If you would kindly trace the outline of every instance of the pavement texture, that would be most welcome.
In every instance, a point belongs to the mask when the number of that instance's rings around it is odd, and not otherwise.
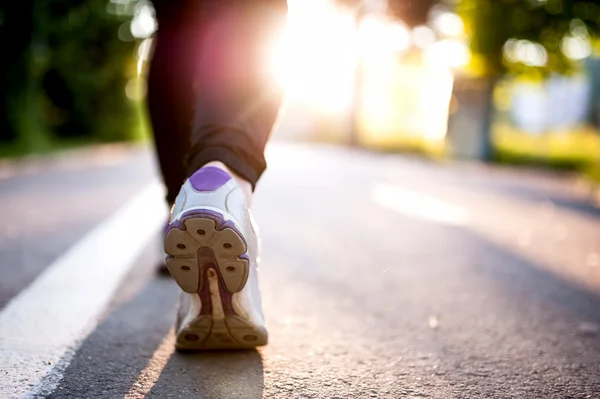
[[[275,144],[268,150],[269,169],[260,182],[253,207],[263,242],[261,284],[271,343],[260,350],[187,354],[174,352],[172,327],[179,291],[173,280],[154,273],[161,256],[159,232],[123,282],[96,329],[81,343],[57,387],[43,396],[50,398],[571,398],[600,398],[600,211],[580,193],[574,180],[567,176],[471,164],[437,163],[407,156],[381,154],[330,146]],[[114,147],[56,160],[0,167],[0,260],[0,309],[81,236],[156,177],[153,157],[148,149]],[[460,215],[450,220],[432,217],[437,213]]]

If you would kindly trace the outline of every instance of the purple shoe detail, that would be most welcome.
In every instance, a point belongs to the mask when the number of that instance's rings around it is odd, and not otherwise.
[[[165,231],[165,236],[166,236],[168,232],[174,228],[176,228],[180,230],[186,230],[186,229],[182,222],[178,220],[176,220],[174,221],[168,225]]]
[[[221,299],[223,310],[225,315],[230,315],[239,316],[234,309],[232,303],[232,298],[233,294],[226,289],[223,277],[220,273],[218,273],[219,279],[219,291]]]
[[[215,191],[232,179],[232,178],[227,172],[215,167],[204,167],[195,172],[189,179],[192,186],[195,190],[203,192]]]
[[[208,315],[212,314],[212,303],[208,277],[208,268],[218,269],[215,267],[216,261],[213,251],[207,247],[202,247],[198,249],[197,257],[199,266],[202,273],[198,292],[197,293],[200,299],[202,306],[200,314],[203,315]]]
[[[246,245],[244,237],[231,220],[225,220],[221,214],[215,211],[210,210],[206,209],[195,209],[183,213],[180,220],[173,221],[168,227],[167,232],[174,228],[177,228],[181,230],[186,230],[185,226],[184,224],[186,220],[197,217],[205,218],[210,219],[214,221],[216,230],[221,231],[226,228],[230,228],[236,232],[240,236]]]
[[[166,237],[167,234],[171,227],[169,222],[168,219],[162,230],[163,236],[163,238]]]
[[[198,263],[203,275],[200,283],[200,287],[197,293],[202,304],[200,315],[211,315],[213,306],[208,277],[209,269],[211,269],[217,274],[220,297],[224,313],[227,315],[233,315],[237,316],[232,304],[232,298],[233,294],[226,289],[224,279],[217,265],[217,261],[212,250],[208,247],[201,247],[198,251]]]

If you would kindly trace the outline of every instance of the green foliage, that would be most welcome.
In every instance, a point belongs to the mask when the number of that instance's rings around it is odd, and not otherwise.
[[[507,63],[503,56],[503,46],[510,39],[522,39],[543,45],[548,54],[548,60],[545,66],[536,68],[541,75],[552,72],[569,73],[575,64],[563,54],[560,48],[561,40],[572,31],[574,23],[584,25],[592,36],[597,36],[600,30],[600,5],[597,1],[583,0],[458,0],[458,11],[466,22],[466,28],[471,40],[471,45],[476,67],[483,75],[499,75],[510,69],[521,71],[527,66]]]
[[[29,7],[10,7],[11,2],[3,2],[0,13],[8,18],[20,18],[30,24],[6,26],[0,24],[0,39],[4,44],[19,37],[19,46],[13,46],[14,52],[3,67],[7,73],[8,78],[0,88],[0,122],[2,130],[0,142],[17,142],[26,148],[37,149],[44,146],[50,139],[71,140],[85,138],[91,141],[108,141],[130,139],[135,131],[134,127],[137,121],[137,112],[134,103],[126,97],[125,87],[129,79],[135,75],[135,54],[136,42],[119,40],[119,28],[129,23],[130,15],[107,12],[109,4],[107,0],[29,0]]]
[[[53,127],[56,134],[60,137],[70,137],[88,134],[100,140],[130,139],[135,116],[133,104],[125,95],[125,86],[132,73],[134,58],[134,42],[122,42],[118,37],[119,27],[126,21],[126,17],[107,13],[107,0],[68,1],[46,0],[40,6],[45,8],[37,24],[40,34],[44,39],[42,52],[48,52],[47,57],[40,57],[37,67],[41,70],[40,77],[41,86],[48,100],[43,110],[44,121]]]
[[[17,128],[26,120],[23,116],[28,113],[31,121],[36,121],[34,109],[28,106],[35,97],[35,90],[29,75],[30,55],[29,48],[33,35],[33,0],[26,0],[21,3],[17,2],[0,2],[0,46],[3,51],[3,60],[0,64],[0,141],[15,141],[17,137]]]

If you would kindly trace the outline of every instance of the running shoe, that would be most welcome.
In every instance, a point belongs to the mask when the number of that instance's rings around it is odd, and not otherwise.
[[[182,350],[230,349],[251,348],[267,344],[268,336],[265,326],[257,275],[257,263],[259,244],[256,229],[242,190],[230,174],[216,167],[203,167],[185,181],[172,209],[170,221],[164,240],[167,269],[182,290],[176,322],[176,348]]]

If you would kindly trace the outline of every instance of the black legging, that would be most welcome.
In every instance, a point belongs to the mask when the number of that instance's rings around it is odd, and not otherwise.
[[[148,78],[148,105],[160,167],[168,193],[167,200],[173,202],[185,178],[209,161],[221,161],[236,173],[255,185],[266,166],[264,150],[280,106],[282,93],[277,89],[268,73],[266,52],[274,30],[283,23],[287,9],[286,0],[154,0],[159,27]]]

